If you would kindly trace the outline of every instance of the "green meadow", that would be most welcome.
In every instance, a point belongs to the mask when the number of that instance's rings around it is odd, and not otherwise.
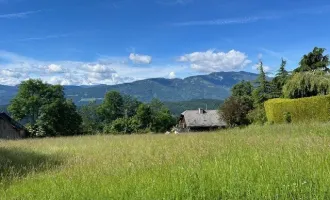
[[[93,199],[234,199],[330,199],[330,124],[311,124],[288,125],[251,126],[243,129],[222,130],[218,132],[171,135],[89,136],[21,140],[17,141],[0,140],[0,199]]]

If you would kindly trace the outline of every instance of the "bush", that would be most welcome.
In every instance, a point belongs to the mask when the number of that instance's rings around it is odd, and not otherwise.
[[[234,97],[232,96],[227,99],[221,107],[220,110],[220,114],[226,122],[230,127],[241,126],[247,125],[250,123],[247,117],[247,115],[253,108],[253,100],[249,97]]]
[[[27,123],[26,128],[28,132],[30,137],[45,137],[46,135],[46,133],[42,127],[35,125],[28,124]]]
[[[134,118],[119,118],[111,123],[111,124],[105,126],[104,129],[104,133],[109,134],[127,134],[138,133],[139,131],[140,124],[138,120]]]
[[[261,106],[259,106],[253,110],[249,112],[247,118],[249,119],[250,123],[255,124],[262,125],[266,123],[267,121],[266,113],[263,105]]]
[[[271,121],[275,123],[293,122],[310,121],[310,120],[317,121],[325,122],[330,120],[330,96],[315,96],[317,97],[312,97],[296,99],[272,99],[265,102],[265,106],[266,114],[268,121]]]

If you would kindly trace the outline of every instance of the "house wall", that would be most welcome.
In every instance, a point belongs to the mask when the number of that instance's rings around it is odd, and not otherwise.
[[[18,139],[24,137],[25,133],[24,131],[21,132],[13,128],[11,124],[7,121],[3,119],[0,118],[0,139]]]

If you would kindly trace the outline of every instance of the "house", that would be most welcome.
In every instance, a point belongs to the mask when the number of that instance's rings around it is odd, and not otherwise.
[[[197,110],[188,110],[182,113],[179,120],[179,129],[184,132],[197,131],[208,131],[226,127],[227,125],[220,115],[218,110],[209,110],[199,109]]]
[[[0,139],[18,139],[23,138],[27,136],[27,131],[24,126],[23,126],[14,120],[9,116],[5,113],[0,113]]]

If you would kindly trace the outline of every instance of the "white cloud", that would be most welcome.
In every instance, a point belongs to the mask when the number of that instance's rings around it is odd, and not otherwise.
[[[40,61],[35,59],[29,58],[5,51],[0,51],[0,84],[11,85],[17,85],[22,81],[31,78],[38,78],[44,81],[52,84],[71,85],[83,85],[106,84],[110,85],[130,82],[147,78],[164,77],[169,77],[169,74],[174,71],[179,72],[187,69],[179,66],[147,66],[149,67],[134,66],[130,63],[126,62],[127,58],[120,58],[102,57],[102,59],[91,62],[67,61]]]
[[[245,17],[245,18],[227,19],[205,20],[207,21],[189,21],[185,22],[175,23],[172,25],[179,26],[193,26],[210,25],[220,25],[237,24],[243,24],[255,22],[260,20],[263,19],[270,18],[268,17],[263,18],[259,17]]]
[[[47,71],[51,73],[59,73],[64,72],[64,71],[61,65],[51,64],[47,67]]]
[[[16,13],[4,14],[0,14],[0,19],[3,18],[7,19],[20,18],[24,18],[28,16],[29,15],[34,14],[42,11],[40,10],[36,10],[38,11],[32,11],[20,12]]]
[[[226,71],[239,70],[251,63],[251,62],[246,54],[238,51],[232,50],[226,53],[224,52],[217,52],[213,50],[209,50],[205,52],[196,52],[189,54],[184,55],[179,58],[180,63],[181,62],[185,62],[190,63],[192,69],[197,71],[200,72],[210,73],[211,72]]]
[[[168,77],[171,79],[177,78],[176,77],[176,76],[175,72],[170,72]]]
[[[291,17],[293,16],[306,15],[317,15],[327,13],[329,13],[330,9],[330,5],[321,5],[323,4],[312,7],[311,7],[300,9],[292,9],[284,11],[279,10],[277,11],[265,13],[261,13],[258,15],[254,16],[250,16],[235,18],[228,18],[218,19],[189,21],[176,23],[173,23],[173,25],[178,26],[192,26],[213,25],[220,25],[241,24],[254,23],[259,21],[268,20],[274,20]]]
[[[139,64],[150,64],[152,60],[152,57],[147,55],[141,55],[133,53],[132,52],[129,56],[129,59],[133,62]]]

